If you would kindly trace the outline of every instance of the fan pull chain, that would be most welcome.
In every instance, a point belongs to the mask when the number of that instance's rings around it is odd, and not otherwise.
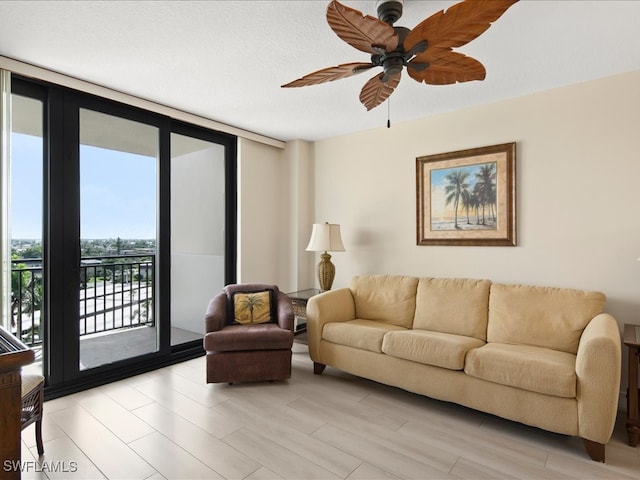
[[[387,99],[388,111],[388,117],[387,124],[387,128],[390,128],[391,124],[390,123],[390,99]]]

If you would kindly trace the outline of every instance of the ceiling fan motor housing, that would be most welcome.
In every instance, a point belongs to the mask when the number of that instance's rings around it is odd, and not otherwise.
[[[384,73],[382,81],[385,82],[392,76],[401,73],[404,67],[407,66],[408,62],[416,53],[415,51],[407,52],[404,49],[403,45],[404,39],[410,30],[405,27],[394,27],[394,30],[399,39],[398,46],[394,51],[381,53],[372,55],[371,60],[374,65],[383,67]],[[421,51],[425,49],[422,47]]]
[[[382,21],[391,25],[401,17],[403,10],[403,0],[378,0],[376,5],[378,18]]]

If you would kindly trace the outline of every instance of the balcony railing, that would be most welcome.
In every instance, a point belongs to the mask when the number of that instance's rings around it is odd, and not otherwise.
[[[155,255],[118,255],[83,257],[80,266],[79,332],[80,336],[140,326],[151,326],[155,325],[154,310],[154,301]],[[12,259],[12,280],[11,331],[29,346],[39,346],[42,342],[43,275],[41,259]]]

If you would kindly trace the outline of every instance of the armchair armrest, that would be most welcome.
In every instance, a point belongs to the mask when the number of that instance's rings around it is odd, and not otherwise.
[[[315,362],[321,362],[319,355],[319,348],[324,324],[331,322],[338,322],[347,321],[355,319],[355,303],[352,292],[348,287],[336,290],[331,290],[312,297],[308,300],[306,309],[307,325],[307,334],[310,357]]]
[[[209,303],[206,310],[205,319],[205,334],[211,332],[221,330],[227,323],[227,296],[224,292],[215,296]]]
[[[277,322],[280,328],[293,332],[294,326],[294,317],[293,308],[291,300],[285,293],[278,291],[277,297],[275,301],[277,302]]]
[[[618,408],[621,371],[621,341],[619,328],[614,317],[609,314],[603,313],[593,318],[583,331],[578,348],[576,360],[578,416],[579,434],[582,438],[603,444],[607,443],[611,437],[613,431]]]

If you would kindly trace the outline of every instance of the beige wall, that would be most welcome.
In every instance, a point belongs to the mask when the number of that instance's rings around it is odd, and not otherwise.
[[[353,274],[390,273],[432,276],[488,278],[499,282],[522,283],[600,290],[608,296],[608,309],[621,323],[640,323],[640,216],[637,210],[640,172],[640,76],[640,71],[516,99],[422,119],[375,130],[319,141],[314,144],[315,220],[341,223],[346,252],[332,255],[337,271],[334,287],[346,286]],[[416,246],[415,157],[509,142],[517,141],[517,247]]]
[[[290,292],[311,287],[313,280],[314,254],[304,251],[309,238],[313,221],[313,197],[312,144],[302,141],[287,142],[284,149],[240,138],[238,142],[238,282],[247,283],[256,282],[277,284],[283,292]]]
[[[346,286],[354,274],[387,273],[429,276],[487,278],[495,281],[599,290],[608,295],[607,311],[616,317],[622,331],[624,323],[640,324],[640,216],[638,209],[640,161],[640,71],[630,73],[515,99],[395,125],[391,127],[319,141],[314,144],[315,221],[341,223],[346,252],[332,255],[337,272],[334,288]],[[415,158],[421,156],[504,143],[517,141],[517,247],[497,247],[416,246]],[[627,354],[623,351],[622,392],[626,388]]]
[[[284,149],[240,139],[239,184],[240,280],[279,282],[285,291],[317,285],[314,269],[319,255],[304,251],[313,222],[341,223],[346,252],[332,253],[337,272],[334,288],[346,286],[353,274],[388,273],[434,276],[488,278],[494,281],[602,290],[608,296],[608,309],[621,323],[640,323],[640,217],[636,211],[640,158],[640,70],[631,73],[423,119],[315,142],[288,142]],[[517,141],[517,247],[416,246],[415,157],[510,142]]]
[[[290,291],[305,289],[313,286],[313,272],[315,268],[315,258],[313,253],[304,251],[309,240],[314,219],[313,161],[312,163],[313,147],[312,143],[301,141],[287,142],[283,155],[286,169],[285,177],[289,182],[289,190],[286,202],[285,210],[289,219],[288,231],[289,243],[286,251],[281,252],[287,265],[287,279],[286,284]]]
[[[279,184],[281,177],[280,172],[284,169],[281,157],[281,150],[249,140],[238,138],[238,262],[237,281],[241,283],[250,283],[255,282],[274,283],[280,280],[280,264],[278,256],[279,250],[277,228],[288,221],[281,213],[281,206],[284,202],[283,191],[287,184]]]

